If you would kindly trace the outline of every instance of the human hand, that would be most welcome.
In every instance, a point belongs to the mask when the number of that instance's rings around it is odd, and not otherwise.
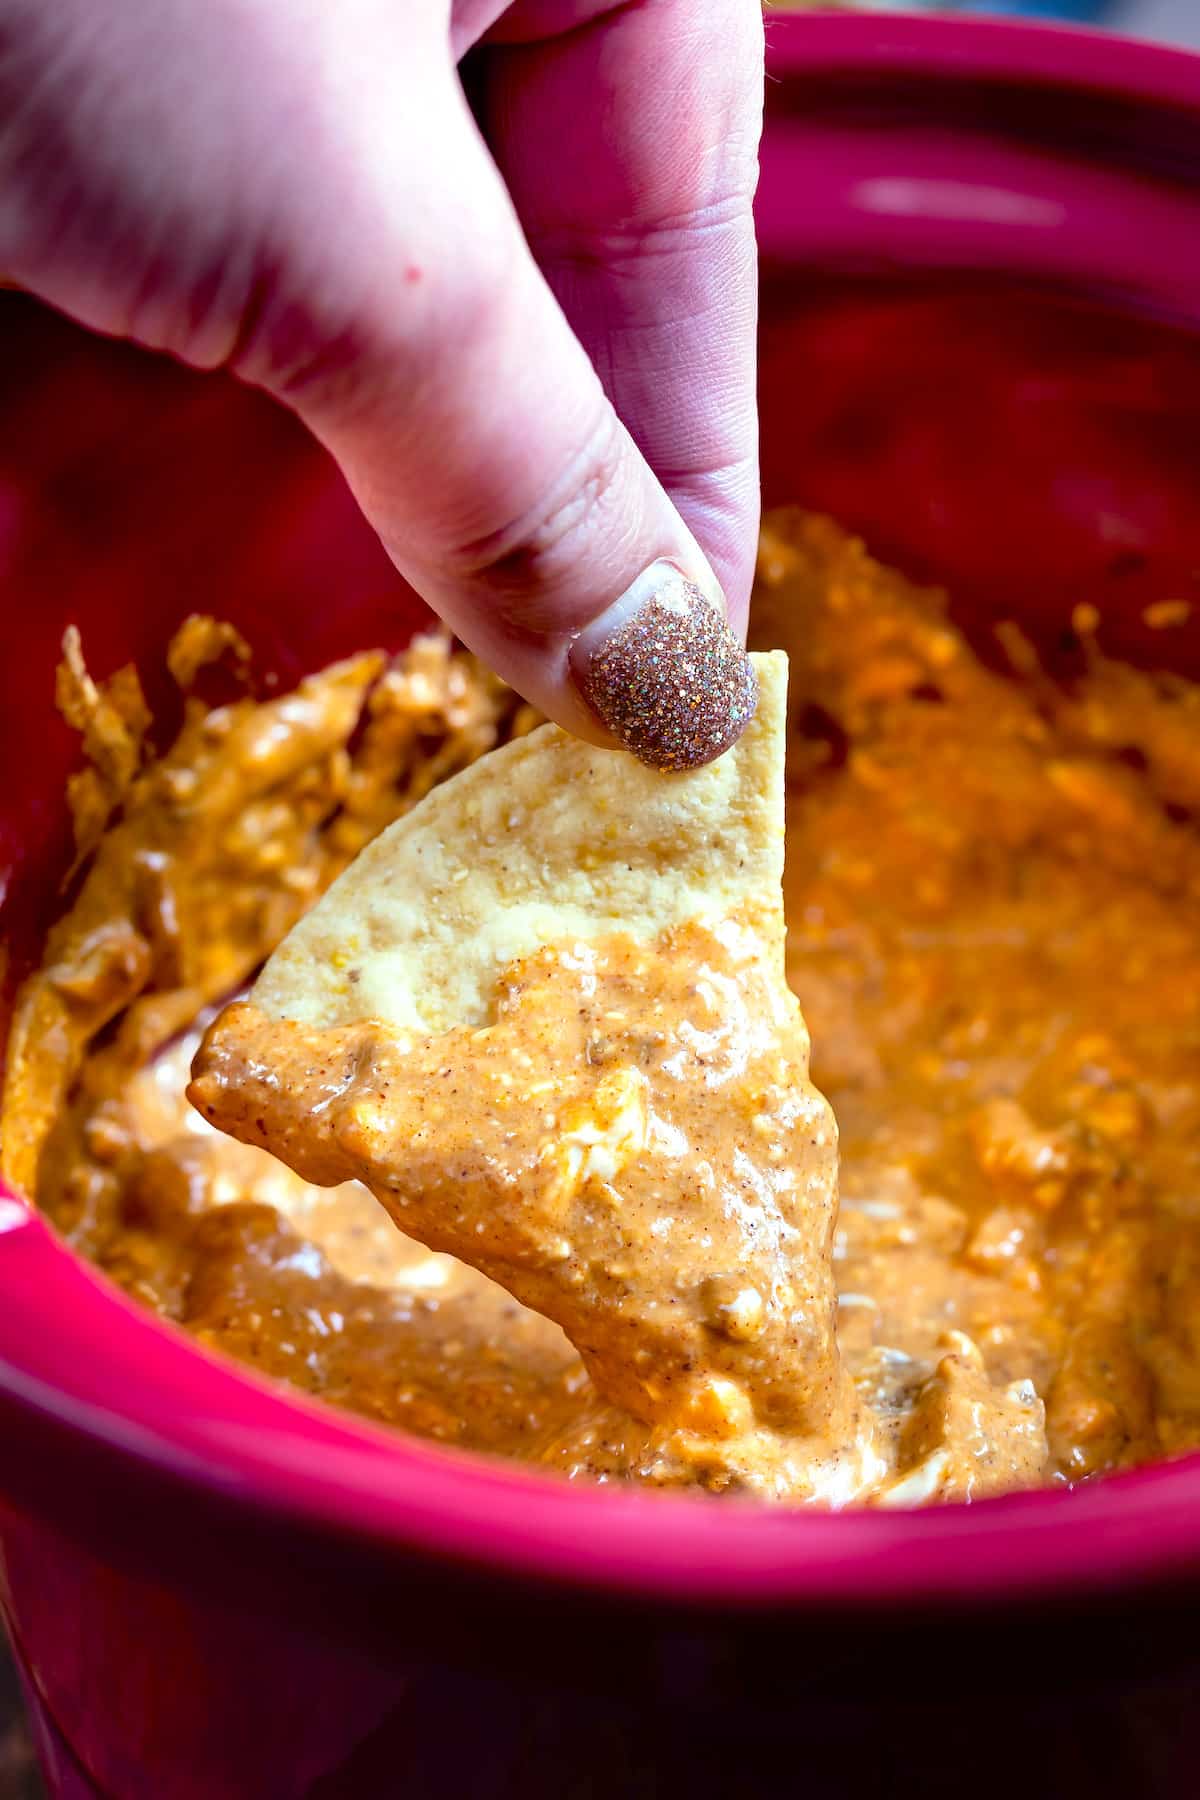
[[[333,453],[399,569],[464,640],[552,718],[597,742],[618,740],[661,767],[705,762],[736,736],[754,704],[753,676],[741,651],[758,519],[753,347],[757,288],[751,211],[761,113],[762,27],[759,0],[337,0],[54,0],[0,0],[0,272],[93,328],[170,352],[201,368],[226,368],[288,403]],[[474,117],[456,65],[470,48]]]

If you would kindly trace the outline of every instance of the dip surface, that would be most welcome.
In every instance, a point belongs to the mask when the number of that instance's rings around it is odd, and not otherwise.
[[[886,1500],[973,1497],[1008,1486],[1080,1478],[1200,1444],[1200,841],[1200,705],[1196,689],[1105,662],[1085,639],[1068,683],[1051,683],[1013,633],[1003,639],[1015,674],[987,667],[947,621],[941,602],[880,569],[832,526],[794,514],[768,525],[753,635],[792,654],[787,860],[788,974],[811,1031],[814,1077],[841,1129],[841,1210],[831,1247],[841,1353],[857,1398],[832,1409],[844,1446],[858,1407],[874,1419]],[[5,1159],[73,1243],[143,1302],[264,1372],[368,1416],[452,1443],[548,1462],[573,1474],[771,1490],[751,1469],[687,1460],[614,1432],[585,1367],[558,1327],[452,1257],[406,1240],[361,1187],[314,1188],[257,1149],[217,1136],[182,1098],[197,1032],[172,1038],[243,980],[364,839],[438,779],[523,723],[513,702],[467,660],[425,644],[372,691],[377,666],[313,678],[306,704],[237,702],[224,726],[198,711],[166,785],[149,765],[119,793],[106,835],[126,834],[104,877],[105,837],[75,911],[50,939],[44,976],[25,995],[26,1064],[5,1095]],[[167,949],[178,919],[210,946],[201,966]],[[713,1289],[711,1304],[740,1330],[739,1292]],[[269,853],[289,819],[283,868]]]

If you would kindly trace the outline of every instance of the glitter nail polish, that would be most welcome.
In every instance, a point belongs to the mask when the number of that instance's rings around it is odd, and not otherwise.
[[[582,632],[571,646],[571,669],[581,694],[608,731],[640,760],[658,769],[676,771],[697,767],[712,760],[735,742],[755,712],[758,682],[748,657],[722,616],[700,589],[673,564],[663,561],[649,567],[623,596]]]

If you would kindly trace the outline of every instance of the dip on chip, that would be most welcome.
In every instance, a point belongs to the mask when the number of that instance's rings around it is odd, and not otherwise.
[[[722,1482],[846,1498],[877,1471],[837,1349],[831,1251],[836,1212],[837,1134],[830,1108],[808,1079],[809,1043],[798,1003],[785,982],[782,895],[786,657],[759,656],[759,712],[738,744],[708,768],[667,776],[546,726],[458,774],[371,844],[279,946],[246,1001],[229,1007],[210,1029],[195,1062],[190,1097],[205,1117],[247,1143],[265,1146],[314,1183],[364,1182],[408,1235],[471,1264],[561,1326],[581,1354],[605,1407],[548,1456],[628,1473],[632,1464]]]

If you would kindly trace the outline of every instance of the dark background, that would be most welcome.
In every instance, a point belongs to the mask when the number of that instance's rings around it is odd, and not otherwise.
[[[41,1800],[43,1789],[38,1776],[31,1746],[24,1728],[22,1708],[15,1674],[7,1658],[0,1637],[0,1800]]]

